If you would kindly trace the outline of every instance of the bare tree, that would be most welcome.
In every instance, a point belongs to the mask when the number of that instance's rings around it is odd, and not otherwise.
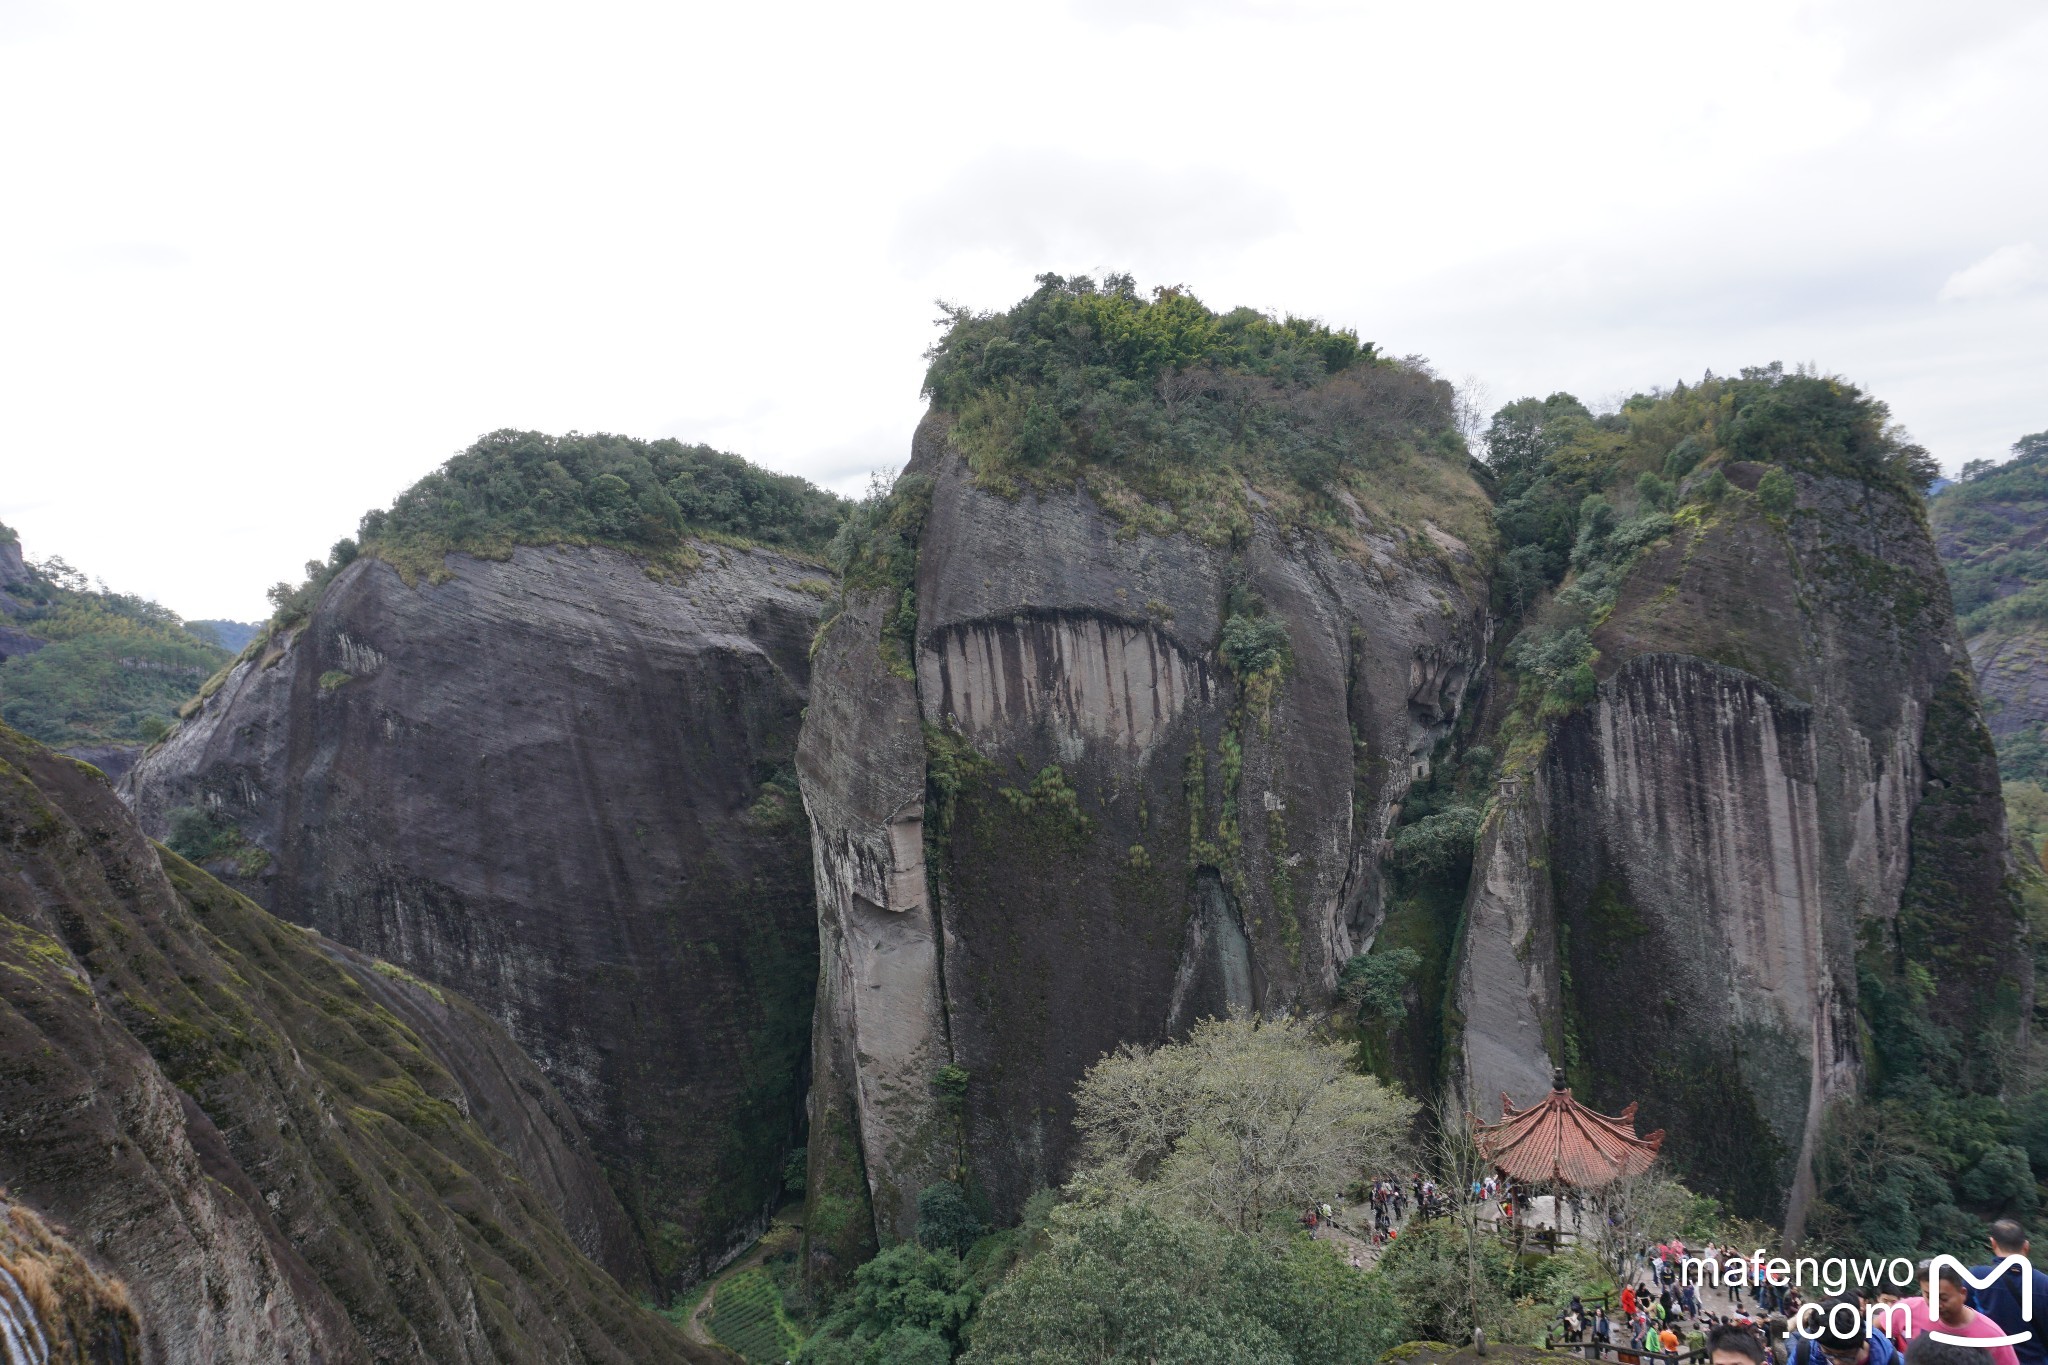
[[[1208,381],[1204,375],[1194,370],[1169,366],[1158,376],[1158,391],[1168,422],[1173,423],[1179,420],[1181,403],[1202,391]]]
[[[1622,1178],[1590,1194],[1588,1202],[1593,1225],[1592,1242],[1604,1266],[1620,1281],[1636,1256],[1650,1243],[1677,1235],[1689,1195],[1683,1186],[1669,1175],[1661,1158],[1640,1175]]]
[[[1435,1180],[1449,1192],[1450,1215],[1464,1262],[1469,1320],[1480,1322],[1488,1288],[1482,1265],[1482,1243],[1496,1234],[1486,1223],[1487,1206],[1469,1195],[1473,1185],[1491,1174],[1492,1167],[1479,1149],[1470,1118],[1448,1094],[1437,1103],[1432,1154]]]
[[[1489,425],[1490,389],[1476,374],[1468,374],[1455,386],[1454,411],[1456,424],[1473,456],[1484,460],[1486,453],[1485,435]]]

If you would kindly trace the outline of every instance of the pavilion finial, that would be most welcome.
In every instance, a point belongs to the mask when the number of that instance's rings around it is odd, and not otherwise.
[[[1567,1088],[1565,1074],[1563,1067],[1555,1067],[1553,1071],[1553,1079],[1552,1088],[1554,1092],[1564,1092]]]

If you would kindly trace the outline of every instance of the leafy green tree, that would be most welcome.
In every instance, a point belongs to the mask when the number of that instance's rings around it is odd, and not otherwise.
[[[1560,629],[1533,626],[1524,630],[1503,655],[1508,667],[1535,684],[1543,696],[1565,706],[1579,705],[1591,700],[1597,686],[1591,666],[1597,653],[1586,630],[1576,626]]]
[[[1672,484],[1652,471],[1646,470],[1637,476],[1636,491],[1639,502],[1646,506],[1659,510],[1667,510],[1675,493]]]
[[[2041,526],[2048,523],[2048,433],[2035,433],[2014,442],[2011,461],[1978,469],[1973,476],[1941,491],[1929,504],[1929,516],[1944,560],[1961,629],[1967,638],[1989,632],[2028,633],[2048,622],[2048,550],[2039,547]],[[2048,779],[2037,735],[2025,732],[2000,737],[2001,767],[2006,778]]]
[[[1225,622],[1222,630],[1220,652],[1232,675],[1242,680],[1280,671],[1286,667],[1291,658],[1291,647],[1285,624],[1277,617],[1233,614]]]
[[[804,1348],[799,1359],[809,1365],[896,1365],[897,1361],[948,1360],[959,1344],[962,1330],[976,1306],[978,1294],[959,1258],[949,1252],[934,1252],[911,1242],[890,1248],[857,1269],[851,1302],[831,1315]]]
[[[1555,580],[1558,564],[1541,543],[1524,543],[1516,546],[1503,555],[1496,568],[1494,584],[1494,598],[1501,613],[1518,622],[1535,604],[1542,594]]]
[[[1396,1342],[1396,1314],[1384,1290],[1319,1244],[1293,1247],[1278,1258],[1254,1239],[1210,1223],[1128,1207],[1074,1212],[1057,1226],[1050,1248],[1026,1263],[990,1294],[974,1324],[965,1361],[977,1365],[1066,1365],[1070,1362],[1127,1362],[1137,1365],[1364,1365]]]
[[[1303,1022],[1239,1014],[1198,1022],[1187,1041],[1150,1050],[1127,1045],[1091,1068],[1075,1091],[1076,1125],[1084,1144],[1071,1189],[1091,1200],[1144,1202],[1223,1223],[1243,1233],[1263,1230],[1270,1214],[1329,1197],[1370,1168],[1382,1168],[1394,1159],[1416,1107],[1408,1099],[1352,1069],[1350,1048],[1317,1039]]]
[[[1508,1287],[1512,1274],[1510,1252],[1498,1238],[1483,1235],[1469,1241],[1449,1219],[1417,1219],[1408,1224],[1383,1256],[1378,1268],[1394,1301],[1400,1305],[1403,1335],[1416,1339],[1457,1342],[1469,1340],[1474,1325],[1485,1325],[1498,1337],[1500,1325],[1513,1309]]]
[[[1406,1018],[1405,989],[1421,962],[1421,955],[1412,948],[1400,947],[1354,956],[1348,960],[1339,977],[1338,992],[1340,998],[1357,1007],[1361,1014],[1386,1023]]]
[[[987,1230],[981,1219],[976,1215],[959,1186],[951,1182],[939,1182],[920,1190],[917,1201],[917,1241],[929,1250],[950,1252],[962,1256]]]
[[[2016,857],[2023,868],[2048,871],[2048,864],[2043,863],[2043,854],[2048,851],[2048,792],[2036,780],[2009,779],[2002,784],[2003,796]]]
[[[168,812],[166,846],[190,862],[201,863],[239,851],[240,840],[233,826],[211,809],[183,805]]]
[[[1708,450],[1707,442],[1698,434],[1691,434],[1676,442],[1664,456],[1663,469],[1665,477],[1675,482],[1681,480],[1695,469]]]
[[[1503,482],[1526,486],[1542,476],[1547,461],[1576,433],[1593,422],[1593,415],[1573,394],[1557,392],[1542,400],[1527,398],[1506,405],[1496,412],[1485,436],[1486,460]]]
[[[1395,865],[1405,871],[1441,873],[1470,865],[1481,822],[1481,811],[1469,805],[1453,805],[1402,827],[1393,838],[1392,854]]]
[[[883,1330],[904,1325],[953,1339],[974,1307],[974,1294],[958,1257],[926,1250],[911,1242],[890,1249],[856,1270],[854,1308],[864,1324]]]

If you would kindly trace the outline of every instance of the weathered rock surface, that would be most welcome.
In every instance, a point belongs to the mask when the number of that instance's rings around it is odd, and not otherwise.
[[[963,1170],[1001,1218],[1066,1174],[1073,1086],[1089,1064],[1123,1042],[1153,1044],[1234,1005],[1271,1013],[1326,1001],[1340,965],[1369,939],[1380,911],[1378,856],[1394,807],[1451,723],[1484,642],[1482,573],[1465,550],[1361,520],[1343,549],[1321,534],[1290,535],[1261,517],[1247,544],[1225,549],[1120,528],[1081,490],[1008,499],[976,488],[937,415],[921,426],[907,476],[931,497],[917,562],[914,679],[879,646],[894,598],[856,595],[822,635],[799,765],[813,831],[823,938],[812,1147],[813,1224],[821,1192],[866,1188],[883,1233],[908,1233],[919,1188]],[[1266,700],[1251,698],[1217,654],[1231,593],[1285,625],[1293,662]]]
[[[0,528],[6,534],[0,534],[0,616],[13,615],[19,611],[20,605],[6,590],[11,587],[30,585],[32,581],[26,567],[23,551],[18,537],[8,528]]]
[[[676,581],[657,581],[632,557],[604,549],[520,549],[504,562],[449,556],[445,581],[408,587],[388,565],[366,557],[340,573],[304,623],[242,663],[125,786],[146,828],[161,832],[173,808],[201,805],[232,821],[251,848],[220,870],[281,915],[466,994],[506,1027],[578,1114],[662,1281],[691,1279],[744,1241],[779,1196],[783,1159],[797,1134],[817,959],[807,838],[790,768],[807,680],[818,570],[783,554],[700,545],[704,565]],[[632,1253],[606,1237],[585,1244],[623,1272]]]
[[[128,772],[141,757],[145,746],[138,744],[109,743],[103,744],[70,746],[62,750],[66,755],[91,764],[107,775],[110,780],[117,782]]]
[[[2027,732],[2038,733],[2048,718],[2048,632],[2037,628],[1989,629],[1970,637],[1966,643],[1987,726],[1998,739]]]
[[[35,652],[45,647],[47,642],[22,630],[0,626],[0,661]],[[0,596],[0,600],[19,607],[12,597]]]
[[[123,1282],[140,1320],[146,1359],[180,1362],[639,1361],[688,1358],[679,1336],[576,1248],[555,1200],[584,1222],[624,1227],[569,1110],[498,1029],[462,1001],[276,919],[182,860],[151,848],[98,772],[0,729],[0,1115],[0,1184],[64,1228],[68,1239]]]
[[[1850,480],[1798,474],[1799,508],[1781,522],[1740,496],[1638,560],[1596,642],[1600,650],[1598,699],[1554,725],[1531,777],[1502,792],[1482,833],[1459,979],[1463,1073],[1474,1107],[1538,1098],[1554,1064],[1568,1068],[1582,1097],[1615,1107],[1640,1100],[1642,1127],[1670,1130],[1670,1149],[1694,1179],[1750,1212],[1799,1219],[1809,1195],[1804,1175],[1826,1101],[1853,1092],[1867,1065],[1858,1045],[1858,953],[1925,963],[1935,974],[1930,1016],[1992,1052],[2015,1031],[2031,989],[2004,844],[1996,771],[1926,522],[1910,495]],[[1759,470],[1737,465],[1730,477],[1753,488]],[[1721,1140],[1733,1124],[1747,1136],[1735,1147]]]

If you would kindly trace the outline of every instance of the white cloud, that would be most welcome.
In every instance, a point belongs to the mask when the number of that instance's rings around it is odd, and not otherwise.
[[[56,0],[0,0],[0,43],[20,42],[42,37],[61,31],[70,20],[65,6]]]
[[[936,191],[912,203],[902,217],[895,240],[897,255],[908,264],[930,266],[934,258],[988,249],[1019,261],[1034,261],[1067,271],[1163,253],[1200,257],[1262,241],[1290,227],[1292,215],[1284,192],[1220,165],[1154,165],[1134,158],[1109,159],[1058,149],[1001,149],[982,155],[953,172]]]
[[[2026,292],[2048,281],[2048,258],[2030,241],[2000,247],[1971,265],[1950,275],[1941,288],[1938,297],[1941,302],[1986,300],[2006,297]]]

